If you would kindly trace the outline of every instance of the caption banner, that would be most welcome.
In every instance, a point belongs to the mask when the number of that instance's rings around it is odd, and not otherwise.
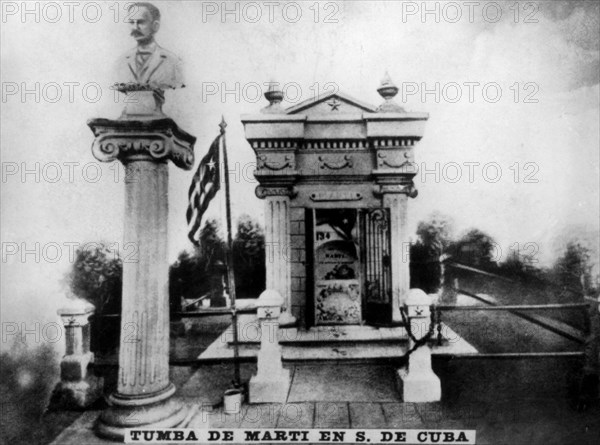
[[[434,430],[358,429],[159,429],[130,429],[124,438],[126,443],[172,442],[185,443],[230,443],[234,444],[255,443],[354,443],[387,444],[399,443],[412,444],[475,444],[476,430]]]

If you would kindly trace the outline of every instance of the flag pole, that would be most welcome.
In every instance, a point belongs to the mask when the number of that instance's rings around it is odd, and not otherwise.
[[[222,120],[219,125],[223,144],[223,162],[225,185],[226,220],[227,230],[227,267],[229,294],[231,303],[234,350],[234,380],[233,384],[237,388],[241,387],[240,376],[239,351],[238,338],[238,328],[236,304],[236,292],[233,266],[232,235],[231,212],[229,175],[228,160],[226,146],[226,131],[227,123],[222,115]]]

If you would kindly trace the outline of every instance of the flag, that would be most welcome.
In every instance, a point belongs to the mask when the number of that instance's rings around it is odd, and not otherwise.
[[[189,203],[186,215],[188,226],[188,237],[193,244],[198,245],[201,225],[201,219],[209,204],[220,188],[220,147],[223,135],[219,135],[212,143],[207,153],[201,161],[191,183],[188,195],[189,199]]]

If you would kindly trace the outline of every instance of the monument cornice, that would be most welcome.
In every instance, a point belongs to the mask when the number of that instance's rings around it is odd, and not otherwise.
[[[170,118],[165,118],[150,120],[115,120],[99,118],[89,120],[88,125],[96,136],[92,146],[92,152],[95,158],[102,162],[110,162],[118,159],[125,163],[136,160],[149,160],[157,162],[165,162],[170,159],[176,166],[189,171],[194,165],[194,146],[196,138],[183,130]]]

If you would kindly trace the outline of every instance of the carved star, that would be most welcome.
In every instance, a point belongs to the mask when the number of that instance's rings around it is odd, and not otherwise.
[[[339,111],[339,108],[341,104],[340,100],[339,102],[335,97],[328,102],[327,103],[331,108],[330,112],[331,111]]]
[[[273,317],[273,311],[270,309],[266,309],[265,312],[265,317],[270,319],[271,318]]]

